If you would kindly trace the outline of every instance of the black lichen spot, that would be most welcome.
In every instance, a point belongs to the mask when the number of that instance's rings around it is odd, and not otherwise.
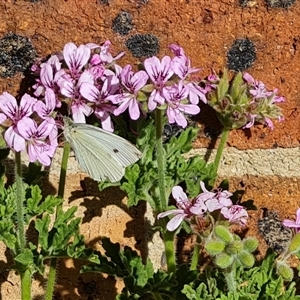
[[[97,2],[100,4],[107,5],[109,5],[109,0],[98,0]]]
[[[227,54],[228,64],[228,68],[232,70],[239,71],[243,71],[251,66],[256,59],[256,52],[255,47],[253,42],[247,38],[245,39],[239,39],[234,42]]]
[[[130,51],[134,57],[138,58],[155,56],[159,51],[159,41],[156,36],[155,36],[151,34],[138,34],[133,36],[132,36],[125,42],[126,46]]]
[[[266,0],[267,5],[274,8],[288,8],[294,4],[296,0]]]
[[[269,247],[278,253],[282,253],[283,251],[287,249],[292,238],[292,230],[283,226],[282,222],[278,216],[277,212],[273,211],[269,211],[268,209],[264,208],[263,210],[263,214],[262,218],[258,220],[258,225],[259,231],[262,236],[265,240]]]
[[[112,22],[112,28],[114,32],[118,33],[123,36],[128,34],[131,29],[133,28],[132,19],[131,15],[129,13],[125,12],[120,12],[117,16]]]
[[[10,77],[14,76],[17,72],[23,72],[33,63],[36,58],[36,52],[32,44],[28,38],[12,33],[8,33],[4,38],[0,39],[0,76],[4,78]]]
[[[257,5],[257,2],[254,0],[241,0],[239,1],[241,6],[244,7],[253,7]]]

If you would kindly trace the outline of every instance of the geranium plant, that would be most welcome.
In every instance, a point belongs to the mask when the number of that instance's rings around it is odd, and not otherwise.
[[[277,258],[270,252],[259,266],[255,264],[255,252],[259,242],[253,237],[242,238],[234,232],[232,225],[246,227],[248,214],[243,202],[235,201],[225,180],[219,187],[215,186],[219,166],[230,130],[254,126],[257,121],[273,129],[272,118],[282,121],[283,117],[277,104],[285,99],[277,95],[277,89],[269,91],[262,82],[256,80],[249,74],[236,73],[230,80],[226,69],[222,75],[212,74],[205,79],[198,76],[200,69],[191,67],[191,61],[179,45],[171,44],[169,48],[172,54],[159,58],[155,56],[145,59],[136,69],[130,65],[121,66],[117,63],[124,53],[114,56],[110,52],[111,42],[107,41],[100,45],[92,43],[77,46],[73,43],[66,44],[62,52],[40,60],[31,68],[37,79],[32,95],[26,94],[17,100],[6,91],[0,97],[0,122],[3,128],[3,137],[7,148],[15,153],[15,182],[6,189],[3,179],[5,169],[1,168],[0,209],[0,238],[12,252],[15,270],[20,274],[22,300],[31,299],[31,279],[37,273],[44,275],[46,262],[50,261],[50,268],[45,296],[47,300],[52,299],[55,285],[57,259],[68,257],[87,261],[82,272],[101,272],[123,278],[125,287],[117,299],[300,299],[295,294],[294,283],[288,284],[294,278],[286,259],[293,254],[299,255],[299,233],[295,235],[284,256]],[[167,269],[154,271],[151,261],[143,262],[136,252],[127,247],[123,249],[103,237],[102,244],[106,252],[100,253],[86,247],[83,236],[79,233],[81,219],[74,217],[76,206],[64,211],[62,207],[67,164],[70,145],[65,141],[58,195],[42,196],[41,189],[35,182],[42,175],[41,166],[49,166],[58,146],[63,115],[71,117],[75,123],[97,122],[105,131],[117,133],[132,141],[143,154],[138,162],[128,167],[120,182],[99,182],[100,191],[109,186],[117,186],[128,194],[128,206],[137,205],[139,201],[147,201],[152,207],[157,220],[154,229],[160,230],[165,246]],[[200,113],[199,101],[213,108],[224,127],[215,161],[209,164],[201,157],[196,156],[186,159],[182,155],[192,149],[192,143],[197,134],[197,128],[189,127],[187,118]],[[175,238],[180,229],[197,236],[190,265],[178,265],[176,259]],[[182,133],[167,140],[163,138],[164,126],[172,124],[182,127]],[[21,151],[26,151],[29,158],[29,173],[24,176],[21,166]],[[27,240],[28,225],[36,229],[38,237],[36,241]],[[296,222],[284,221],[284,225],[298,228],[298,217]],[[204,253],[209,257],[205,262],[202,257]],[[9,152],[4,149],[2,160]]]

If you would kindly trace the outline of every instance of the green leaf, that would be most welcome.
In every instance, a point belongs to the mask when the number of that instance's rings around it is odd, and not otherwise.
[[[54,235],[52,243],[52,246],[56,251],[53,250],[54,253],[58,250],[56,249],[64,249],[64,248],[70,240],[70,239],[74,233],[78,232],[79,228],[79,223],[80,225],[81,220],[80,218],[76,218],[68,223],[69,224],[60,224],[59,226],[55,227],[57,231]]]
[[[289,251],[292,253],[296,253],[296,252],[300,251],[300,233],[297,233],[292,239],[289,247]]]
[[[53,196],[54,195],[48,195],[44,200],[39,206],[39,209],[40,213],[45,213],[52,214],[54,213],[57,206],[63,204],[63,200],[64,201],[62,198]]]
[[[227,268],[228,267],[233,263],[234,259],[234,257],[229,255],[225,253],[219,253],[215,258],[215,262],[217,266],[223,269]]]
[[[251,253],[255,251],[257,249],[258,245],[258,240],[255,238],[249,237],[243,240],[243,245],[245,250]]]
[[[205,246],[204,247],[209,254],[214,256],[224,251],[225,247],[226,246],[224,242],[220,240],[210,240],[205,242]]]
[[[36,215],[40,214],[39,204],[42,199],[41,191],[39,187],[36,185],[31,187],[30,186],[31,193],[31,197],[29,198],[27,198],[27,212],[33,214],[31,215]]]
[[[238,254],[238,258],[242,265],[247,268],[251,268],[254,264],[255,263],[255,259],[253,255],[250,253],[246,251],[242,251],[242,252]]]
[[[0,222],[0,240],[3,241],[8,248],[15,253],[16,253],[16,248],[17,240],[15,234],[16,233],[11,233],[7,230],[3,230],[3,224],[4,223]],[[11,229],[13,228],[11,226],[10,231],[13,232]]]
[[[231,84],[230,90],[230,94],[233,100],[239,100],[242,90],[242,85],[244,85],[244,82],[242,76],[243,76],[242,72],[238,72],[234,77],[234,78]],[[235,103],[237,102],[235,101],[234,101]]]
[[[217,86],[217,99],[220,100],[221,100],[227,95],[229,87],[228,74],[228,73],[227,69],[224,68],[222,77],[221,77],[219,82]]]
[[[42,247],[44,249],[48,249],[48,233],[50,222],[51,220],[49,215],[47,215],[42,218],[35,221],[35,227],[36,229],[39,233],[39,243]]]
[[[276,265],[276,270],[279,275],[286,281],[291,281],[293,278],[294,274],[292,268],[286,263],[282,261],[277,260]]]
[[[234,240],[234,241],[227,245],[226,248],[226,252],[229,254],[235,255],[241,253],[243,249],[243,243],[239,240]]]
[[[227,227],[221,225],[217,225],[214,229],[214,232],[217,237],[225,243],[227,244],[233,241],[233,236]]]
[[[64,225],[68,223],[69,221],[73,219],[76,211],[77,211],[77,206],[76,208],[75,206],[70,208],[66,211],[60,210],[58,210],[57,216],[54,223],[53,227],[56,228],[58,228],[60,224]]]
[[[25,249],[22,253],[18,254],[14,259],[16,261],[25,266],[29,266],[33,264],[34,264],[33,255],[32,251],[29,249]]]

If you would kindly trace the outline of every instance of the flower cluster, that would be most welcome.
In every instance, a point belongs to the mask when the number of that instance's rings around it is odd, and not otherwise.
[[[136,120],[142,115],[157,109],[165,110],[170,123],[176,123],[184,128],[188,125],[184,114],[198,114],[200,110],[198,106],[199,99],[206,103],[206,90],[199,86],[197,82],[191,81],[189,75],[200,70],[192,68],[190,60],[185,54],[182,48],[174,44],[169,46],[175,57],[165,56],[161,59],[154,57],[144,60],[144,69],[134,73],[131,65],[127,65],[123,68],[115,62],[125,53],[121,53],[115,57],[110,53],[111,42],[107,41],[100,45],[90,43],[78,46],[73,43],[67,43],[62,52],[53,55],[48,59],[39,61],[32,67],[32,71],[37,77],[34,87],[34,98],[26,93],[19,102],[11,95],[5,91],[0,97],[0,124],[7,129],[4,134],[4,138],[8,146],[17,152],[27,150],[31,162],[38,161],[44,165],[49,166],[58,144],[57,139],[58,128],[55,119],[58,110],[62,115],[67,111],[76,123],[85,123],[87,117],[93,114],[100,120],[103,129],[112,132],[114,128],[111,115],[117,116],[128,110],[131,119]]]
[[[8,127],[4,134],[4,138],[8,146],[12,149],[18,152],[25,150],[27,144],[27,151],[31,162],[40,161],[44,166],[49,166],[58,144],[57,141],[57,136],[58,130],[53,118],[49,117],[47,112],[48,106],[27,94],[22,97],[19,105],[14,97],[5,91],[0,97],[0,122],[4,127]],[[30,118],[34,112],[37,112],[40,117],[40,122],[37,123],[34,119]],[[46,99],[50,97],[47,92]]]
[[[184,128],[187,126],[186,115],[197,115],[200,111],[198,104],[200,100],[213,106],[222,122],[226,128],[252,127],[254,121],[263,122],[273,128],[271,118],[282,118],[280,110],[275,104],[284,98],[276,96],[277,90],[269,93],[262,83],[255,81],[249,74],[237,75],[229,91],[229,84],[225,84],[227,80],[226,74],[221,78],[215,75],[208,76],[206,86],[203,81],[194,79],[196,74],[200,69],[191,67],[191,61],[186,55],[182,47],[175,44],[168,45],[173,57],[167,55],[160,59],[156,56],[145,59],[139,71],[135,72],[130,64],[122,67],[115,62],[123,56],[123,52],[114,57],[110,52],[111,43],[107,41],[100,45],[90,43],[78,46],[73,43],[67,43],[62,52],[54,54],[50,58],[38,61],[31,69],[37,78],[34,87],[34,98],[26,93],[19,102],[11,95],[6,92],[0,96],[0,124],[7,129],[4,134],[5,141],[10,148],[16,151],[27,150],[31,162],[38,160],[44,165],[49,165],[57,147],[57,135],[58,129],[55,120],[58,110],[62,116],[67,112],[76,123],[85,123],[87,117],[93,114],[100,120],[103,129],[113,132],[114,128],[111,116],[118,116],[128,110],[131,120],[137,120],[141,116],[158,109],[164,111],[170,124],[175,123]]]
[[[206,103],[206,90],[202,88],[195,82],[189,81],[189,75],[200,70],[192,68],[190,60],[185,54],[182,48],[174,44],[169,46],[176,57],[164,56],[161,60],[157,57],[152,57],[145,60],[143,70],[134,73],[131,65],[127,65],[123,68],[116,63],[117,59],[124,55],[124,52],[113,58],[109,51],[111,42],[107,41],[102,45],[90,44],[77,46],[71,43],[66,44],[62,53],[51,56],[47,61],[33,67],[39,77],[35,86],[35,96],[39,97],[44,95],[50,89],[55,96],[57,108],[62,102],[66,103],[74,121],[78,123],[85,123],[85,119],[93,113],[101,122],[102,127],[106,130],[113,131],[113,124],[111,120],[111,115],[118,116],[127,110],[131,119],[136,121],[142,113],[146,113],[157,108],[165,109],[170,123],[176,123],[185,128],[187,124],[184,114],[198,114],[200,110],[198,106],[199,98]],[[142,105],[148,98],[148,103],[146,107]]]
[[[178,209],[171,210],[158,214],[157,218],[162,218],[171,215],[175,215],[167,224],[167,228],[170,232],[176,230],[184,219],[190,219],[194,217],[199,218],[204,218],[206,215],[215,211],[219,211],[225,219],[229,220],[230,223],[236,223],[241,225],[245,225],[247,221],[248,214],[244,207],[239,205],[233,205],[233,204],[230,198],[232,195],[231,193],[225,190],[208,191],[205,186],[201,180],[200,184],[202,191],[202,193],[190,200],[179,185],[172,188],[172,195],[176,202]]]
[[[272,91],[267,90],[267,89],[263,82],[257,81],[248,73],[241,73],[236,74],[232,81],[229,81],[227,72],[225,69],[221,78],[214,74],[207,78],[207,86],[206,90],[210,92],[208,98],[208,104],[213,107],[216,111],[219,119],[224,126],[229,129],[242,128],[249,128],[253,126],[255,122],[265,124],[270,128],[273,129],[273,123],[271,119],[277,118],[280,122],[284,119],[280,109],[276,104],[285,100],[284,97],[277,96],[278,90],[277,88]]]

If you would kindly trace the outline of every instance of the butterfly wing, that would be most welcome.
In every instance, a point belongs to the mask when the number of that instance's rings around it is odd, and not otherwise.
[[[119,181],[123,176],[125,172],[125,167],[126,167],[135,162],[141,157],[141,153],[136,147],[126,140],[118,136],[91,125],[85,124],[78,124],[74,123],[71,125],[65,123],[64,135],[69,142],[82,169],[88,173],[94,180],[101,181],[107,179],[113,182]]]
[[[81,139],[88,144],[90,144],[92,138],[93,143],[97,144],[97,148],[105,150],[103,152],[110,154],[113,159],[119,162],[119,164],[125,167],[129,166],[131,164],[135,163],[141,156],[141,152],[132,144],[128,141],[123,138],[94,126],[86,124],[76,124],[77,133],[79,129],[79,131],[82,136]]]

